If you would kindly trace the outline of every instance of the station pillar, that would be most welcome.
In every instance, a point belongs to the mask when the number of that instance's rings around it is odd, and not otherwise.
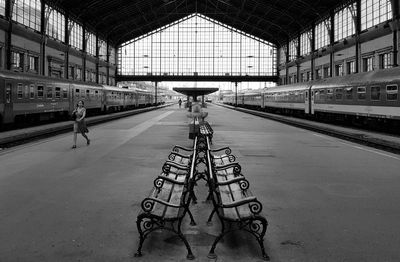
[[[235,105],[237,108],[238,104],[237,89],[238,82],[235,82]]]
[[[157,105],[157,94],[158,96],[157,92],[158,82],[155,82],[155,105]]]

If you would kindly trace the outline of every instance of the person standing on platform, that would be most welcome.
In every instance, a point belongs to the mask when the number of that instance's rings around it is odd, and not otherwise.
[[[178,104],[179,104],[179,108],[181,108],[182,101],[183,100],[179,99]]]
[[[72,117],[74,121],[73,129],[74,135],[73,139],[74,145],[73,144],[72,149],[76,148],[77,137],[77,133],[80,132],[82,135],[87,141],[87,145],[91,144],[90,143],[90,139],[87,137],[86,133],[90,132],[87,128],[85,120],[86,114],[86,110],[84,106],[84,102],[81,100],[77,102],[77,107],[72,113]]]

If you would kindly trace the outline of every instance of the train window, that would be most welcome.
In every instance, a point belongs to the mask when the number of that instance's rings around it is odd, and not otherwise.
[[[17,97],[18,99],[22,99],[23,97],[23,86],[22,84],[18,84],[17,89]]]
[[[366,87],[358,87],[357,90],[357,99],[360,100],[365,100],[366,98]]]
[[[68,98],[68,93],[67,88],[63,88],[62,90],[63,96],[64,99]]]
[[[11,83],[7,83],[6,86],[6,91],[5,95],[6,99],[6,103],[11,103],[11,93],[12,85]]]
[[[90,96],[90,90],[86,90],[86,98],[89,98]]]
[[[387,85],[386,88],[386,93],[387,99],[388,101],[392,101],[397,100],[398,96],[398,86],[396,85]]]
[[[53,98],[53,88],[50,86],[48,86],[47,89],[47,98],[49,99]]]
[[[40,85],[38,85],[37,88],[37,98],[41,98],[40,99],[44,97],[44,87]]]
[[[61,98],[61,88],[59,87],[55,87],[55,98]]]
[[[325,90],[320,90],[319,93],[319,100],[325,100],[325,96],[326,98],[325,94]]]
[[[326,96],[327,100],[331,101],[332,99],[333,101],[333,89],[327,89],[326,92]]]
[[[371,89],[371,100],[376,101],[380,100],[380,86],[372,86]]]
[[[30,99],[34,99],[35,97],[34,85],[30,85]]]
[[[78,97],[80,96],[80,89],[75,89],[75,96]]]
[[[336,88],[335,91],[335,99],[338,100],[342,100],[343,98],[343,89],[341,88]]]
[[[353,88],[351,87],[349,87],[345,89],[346,97],[344,97],[348,100],[352,100],[353,98]]]

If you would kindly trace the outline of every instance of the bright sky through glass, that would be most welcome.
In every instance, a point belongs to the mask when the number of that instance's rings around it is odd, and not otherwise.
[[[251,36],[231,27],[227,26],[200,14],[193,14],[180,20],[141,37],[132,40],[122,45],[119,51],[119,73],[123,75],[220,75],[228,75],[271,76],[276,75],[276,49],[274,45],[261,39]]]

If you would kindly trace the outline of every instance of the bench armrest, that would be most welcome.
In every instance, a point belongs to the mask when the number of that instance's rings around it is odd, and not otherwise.
[[[232,151],[229,147],[224,147],[220,148],[211,150],[209,151],[213,153],[216,152],[225,151],[226,156],[227,155],[229,155],[233,152]]]
[[[164,164],[162,170],[165,171],[164,169],[166,168],[168,169],[166,173],[168,173],[170,168],[173,167],[177,169],[184,170],[189,170],[190,168],[190,166],[187,166],[181,165],[175,162],[169,161],[167,160]]]
[[[144,212],[151,212],[154,206],[154,202],[156,202],[164,205],[169,207],[180,208],[184,206],[182,205],[180,205],[172,204],[168,202],[152,197],[147,197],[142,201],[141,206]]]
[[[186,183],[186,181],[178,181],[172,178],[165,176],[159,175],[154,181],[153,183],[155,187],[156,188],[160,190],[163,186],[164,185],[164,181],[167,181],[171,183],[181,185],[185,185]]]
[[[225,170],[231,168],[233,168],[233,174],[236,175],[240,175],[241,171],[241,165],[236,162],[232,163],[230,163],[225,165],[219,166],[215,166],[215,170],[218,171]]]
[[[239,183],[240,188],[244,191],[248,189],[250,185],[249,186],[249,181],[243,177],[239,177],[228,180],[219,182],[218,180],[216,183],[219,186],[223,185],[221,186],[229,185],[233,183]]]
[[[249,208],[252,213],[256,215],[260,213],[262,210],[262,204],[258,201],[256,197],[252,196],[254,197],[249,197],[235,201],[232,202],[228,204],[220,204],[219,206],[223,208],[232,208],[240,206],[245,204],[249,204]]]
[[[179,153],[179,151],[193,152],[192,151],[194,150],[191,148],[187,148],[182,146],[176,145],[175,145],[172,150],[174,152]]]
[[[176,156],[178,156],[185,159],[188,159],[192,156],[190,155],[185,155],[175,152],[171,152],[168,157],[169,160],[174,161]]]
[[[222,160],[226,159],[231,163],[235,162],[236,161],[236,157],[235,156],[231,154],[232,155],[228,155],[214,156],[212,157],[213,161],[215,159]]]

